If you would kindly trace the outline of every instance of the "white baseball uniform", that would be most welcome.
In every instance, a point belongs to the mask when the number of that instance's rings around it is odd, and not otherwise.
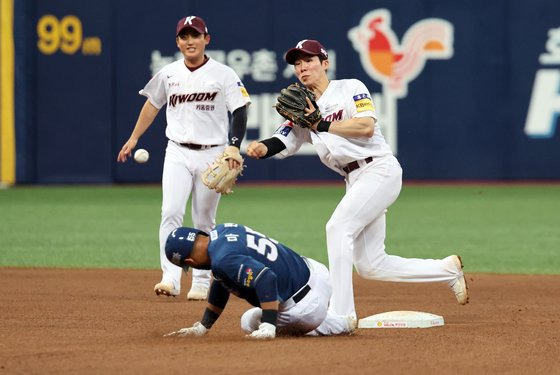
[[[354,265],[359,275],[368,279],[391,281],[422,282],[451,282],[459,276],[459,271],[449,259],[410,259],[389,255],[385,252],[386,210],[398,197],[402,184],[402,169],[385,140],[377,123],[372,137],[343,137],[327,132],[318,132],[302,128],[287,121],[277,129],[274,136],[282,141],[286,148],[279,155],[284,158],[296,153],[304,142],[313,143],[322,162],[330,168],[344,176],[346,181],[346,193],[326,225],[326,231],[331,284],[333,288],[330,304],[335,313],[342,315],[356,315],[354,303],[352,280],[352,265]],[[340,121],[356,117],[372,117],[377,120],[370,94],[364,84],[357,79],[331,81],[317,103],[325,121]],[[343,169],[351,162],[357,167],[348,173]]]
[[[182,225],[187,201],[192,191],[192,221],[195,228],[208,232],[215,227],[215,218],[220,195],[203,184],[201,174],[223,151],[228,141],[229,118],[228,113],[250,103],[250,98],[237,74],[230,68],[210,58],[204,65],[192,71],[185,66],[183,58],[161,68],[139,93],[147,97],[158,110],[166,104],[166,135],[169,140],[166,151],[162,180],[162,216],[159,234],[161,267],[163,272],[162,282],[172,283],[176,291],[179,292],[182,269],[168,261],[165,254],[165,243],[170,231]],[[193,285],[198,284],[207,288],[210,282],[210,271],[193,269]],[[190,148],[193,144],[202,148],[196,149]],[[191,144],[187,147],[180,144]]]

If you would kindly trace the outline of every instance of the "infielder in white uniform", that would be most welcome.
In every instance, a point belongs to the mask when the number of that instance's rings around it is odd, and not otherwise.
[[[385,140],[379,127],[370,94],[363,83],[355,79],[329,81],[326,74],[329,64],[327,52],[319,42],[314,40],[303,40],[286,53],[286,61],[294,66],[299,81],[314,93],[323,118],[310,129],[299,127],[287,121],[279,127],[272,138],[250,143],[246,154],[254,158],[266,158],[276,154],[285,157],[295,154],[304,142],[312,143],[324,164],[346,178],[346,193],[326,225],[326,232],[331,283],[333,290],[330,305],[334,312],[341,315],[356,314],[353,295],[352,276],[353,264],[359,275],[367,279],[412,282],[446,282],[454,292],[458,302],[463,305],[469,301],[460,257],[452,255],[442,259],[410,259],[389,255],[385,252],[386,210],[396,199],[402,187],[402,169]],[[307,114],[313,112],[312,103],[308,100]]]
[[[230,68],[206,56],[205,49],[211,40],[206,25],[201,17],[189,16],[179,20],[176,30],[176,43],[184,58],[167,65],[156,74],[139,93],[147,97],[132,134],[118,155],[118,161],[125,162],[137,144],[138,140],[153,122],[160,109],[166,104],[166,135],[168,139],[162,178],[162,216],[159,234],[161,267],[163,272],[162,280],[154,286],[156,295],[179,296],[182,269],[169,262],[165,255],[165,241],[172,230],[182,225],[188,198],[192,194],[192,221],[195,228],[208,232],[215,226],[215,218],[220,194],[207,188],[202,181],[201,174],[225,149],[229,154],[238,153],[246,129],[247,107],[250,102],[249,96],[237,74]],[[188,300],[203,300],[207,298],[211,275],[208,270],[193,270],[192,287],[187,296]],[[238,166],[237,162],[230,158],[230,169]],[[228,117],[228,112],[232,114],[231,132]]]

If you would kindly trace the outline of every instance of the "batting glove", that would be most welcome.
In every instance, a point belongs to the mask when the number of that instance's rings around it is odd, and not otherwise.
[[[165,337],[174,336],[182,337],[187,336],[202,336],[206,334],[209,330],[205,327],[199,322],[195,322],[192,327],[184,328],[181,329],[164,335]]]
[[[261,323],[258,330],[252,332],[248,337],[256,339],[271,339],[275,338],[276,332],[276,327],[273,325],[269,323]]]

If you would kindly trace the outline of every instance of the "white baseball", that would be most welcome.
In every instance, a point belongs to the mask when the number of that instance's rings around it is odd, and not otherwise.
[[[149,159],[149,154],[147,150],[143,149],[137,149],[134,154],[134,158],[136,162],[141,163],[146,163]]]

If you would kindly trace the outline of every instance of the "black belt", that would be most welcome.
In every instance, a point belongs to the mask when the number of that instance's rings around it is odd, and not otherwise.
[[[218,146],[220,145],[204,145],[188,143],[178,143],[182,146],[188,148],[192,150],[196,150],[207,149]]]
[[[296,304],[300,301],[307,295],[311,288],[310,287],[307,283],[306,285],[295,294],[292,297],[293,300]]]
[[[343,171],[347,173],[348,174],[353,171],[361,167],[358,161],[354,161],[349,163],[344,167],[343,166]],[[373,161],[373,157],[369,157],[363,160],[366,164],[367,164]]]

